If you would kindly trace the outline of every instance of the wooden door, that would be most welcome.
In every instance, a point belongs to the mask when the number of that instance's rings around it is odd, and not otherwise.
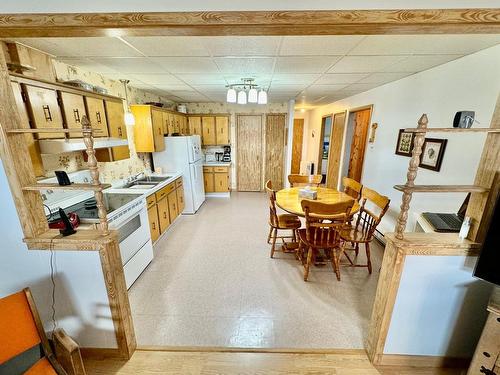
[[[124,120],[124,109],[122,101],[117,101],[105,100],[106,115],[108,126],[109,133],[110,137],[123,139],[127,139],[127,129]],[[128,159],[130,156],[129,146],[120,146],[111,148],[114,161],[119,160]]]
[[[91,97],[86,97],[87,114],[88,114],[91,125],[94,131],[94,137],[107,137],[109,133],[107,124],[105,111],[104,106],[104,102],[102,99]]]
[[[334,114],[331,132],[329,153],[328,160],[328,166],[326,184],[327,187],[337,189],[341,165],[342,149],[345,126],[346,112]]]
[[[157,202],[157,206],[159,222],[160,233],[162,233],[167,229],[170,224],[169,209],[168,201],[167,197],[164,197],[164,198]]]
[[[213,192],[215,191],[214,180],[214,173],[212,172],[204,172],[204,184],[205,192],[208,193]]]
[[[154,151],[156,152],[165,150],[165,145],[163,131],[163,115],[162,111],[152,109],[152,122],[154,146]]]
[[[172,190],[168,195],[168,201],[170,217],[170,222],[172,223],[178,215],[177,194],[176,190]]]
[[[82,95],[64,92],[59,92],[62,111],[66,128],[71,129],[82,129],[81,120],[82,116],[86,114],[85,107],[84,99]],[[81,133],[69,133],[69,137],[74,138],[82,138],[83,134]]]
[[[198,135],[202,136],[201,119],[201,117],[199,116],[190,116],[189,119],[189,131],[190,135]]]
[[[174,114],[173,114],[169,112],[168,115],[168,133],[171,134],[175,132],[175,118]]]
[[[159,220],[158,215],[157,209],[157,205],[154,205],[148,209],[148,216],[150,227],[151,238],[153,242],[157,240],[160,234]]]
[[[229,145],[230,143],[229,132],[229,121],[228,117],[217,116],[215,119],[216,127],[216,141],[217,145]]]
[[[302,157],[303,136],[304,126],[304,119],[294,119],[293,137],[292,144],[292,151],[291,170],[291,174],[300,174],[300,164]]]
[[[204,116],[206,117],[202,117],[202,124],[203,144],[206,145],[216,145],[216,137],[215,118],[212,116],[208,117]]]
[[[361,178],[365,151],[371,113],[371,108],[367,108],[354,113],[354,129],[351,147],[350,158],[349,163],[348,176],[356,181],[361,182]]]
[[[63,122],[57,98],[57,94],[55,90],[29,85],[24,85],[25,90],[28,102],[28,107],[31,114],[32,124],[34,128],[46,128],[63,129]],[[63,138],[64,134],[60,132],[58,133],[42,133],[38,134],[38,139],[51,138]]]
[[[181,185],[176,189],[177,195],[177,201],[178,213],[181,214],[184,210],[185,207],[184,196],[183,186]]]
[[[265,170],[265,181],[271,180],[274,189],[282,189],[284,184],[283,177],[284,173],[285,131],[285,124],[286,120],[284,114],[271,114],[266,116],[266,139],[265,144],[266,149]]]
[[[237,186],[239,191],[262,191],[262,115],[237,115]]]
[[[214,182],[215,192],[228,192],[229,190],[229,176],[226,168],[226,171],[222,172],[215,172],[214,175]]]

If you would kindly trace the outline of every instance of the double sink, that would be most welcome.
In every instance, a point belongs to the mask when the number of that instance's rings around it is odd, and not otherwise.
[[[157,185],[171,178],[171,176],[146,176],[132,182],[128,183],[121,187],[122,188],[135,189],[141,189],[141,190],[154,188]]]

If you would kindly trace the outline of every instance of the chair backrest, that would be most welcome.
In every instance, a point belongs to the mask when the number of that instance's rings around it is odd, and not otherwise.
[[[291,186],[293,187],[311,185],[319,186],[322,180],[322,175],[310,175],[291,174],[289,175],[288,176],[288,180]]]
[[[360,199],[363,186],[362,184],[358,182],[353,179],[344,176],[342,180],[342,183],[344,187],[344,192],[355,199],[358,200]]]
[[[58,374],[65,373],[61,368],[53,363],[55,360],[51,347],[50,347],[42,324],[29,289],[27,289],[0,299],[0,368],[8,368],[8,371],[23,373],[41,360],[45,361],[43,366],[51,366]]]
[[[275,201],[276,203],[276,191],[272,189],[272,184],[271,180],[268,180],[265,185],[266,191],[268,195],[269,199],[269,209],[270,215],[269,220],[269,224],[273,226],[277,226],[278,224],[278,220],[276,206]]]
[[[338,234],[336,230],[344,225],[348,219],[355,200],[351,199],[350,200],[331,204],[323,203],[311,200],[302,200],[301,205],[305,215],[306,223],[306,238],[308,242],[319,244],[328,244],[333,245],[337,242]]]
[[[390,199],[386,196],[384,196],[373,190],[363,186],[361,197],[361,202],[360,209],[356,221],[356,227],[364,233],[365,233],[368,238],[372,237],[379,223],[389,208]]]

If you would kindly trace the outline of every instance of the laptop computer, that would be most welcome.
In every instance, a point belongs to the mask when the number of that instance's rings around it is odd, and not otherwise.
[[[467,207],[470,197],[470,193],[469,193],[462,204],[459,210],[456,214],[444,213],[435,213],[425,212],[421,215],[429,222],[436,232],[442,232],[447,233],[459,232],[466,213]]]

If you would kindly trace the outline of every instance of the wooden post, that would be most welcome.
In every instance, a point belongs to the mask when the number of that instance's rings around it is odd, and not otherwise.
[[[413,187],[417,174],[418,168],[420,161],[420,156],[422,152],[422,148],[425,138],[426,133],[423,131],[415,133],[414,148],[413,146],[412,157],[410,160],[407,175],[407,182],[404,186]],[[403,192],[401,209],[395,229],[397,239],[403,239],[408,217],[409,206],[412,198],[412,190],[406,190]],[[428,120],[427,115],[423,114],[419,120],[417,129],[424,130],[427,128]]]
[[[90,171],[91,176],[93,185],[101,186],[99,178],[99,172],[97,164],[97,160],[95,155],[95,151],[93,147],[94,142],[92,134],[92,130],[91,125],[86,115],[83,115],[81,120],[83,137],[84,142],[87,148],[86,152],[88,156],[87,164]],[[104,199],[102,189],[94,192],[97,205],[100,224],[101,229],[105,234],[109,233],[107,217],[107,213],[104,204]]]

